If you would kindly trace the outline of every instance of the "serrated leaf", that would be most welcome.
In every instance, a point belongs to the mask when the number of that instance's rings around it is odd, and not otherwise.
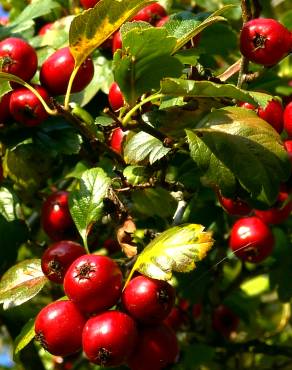
[[[123,48],[115,53],[114,58],[114,74],[115,80],[118,84],[127,102],[131,105],[134,105],[139,96],[154,89],[159,89],[161,79],[165,77],[179,77],[183,69],[183,64],[177,59],[171,55],[172,51],[176,44],[176,39],[168,35],[167,31],[163,28],[156,28],[152,27],[142,28],[138,26],[123,34],[122,40]]]
[[[0,282],[0,303],[3,303],[3,309],[5,310],[13,307],[18,306],[34,297],[43,287],[48,280],[42,271],[41,266],[41,259],[29,259],[31,260],[26,260],[19,263],[10,268],[3,276]]]
[[[137,164],[143,161],[149,157],[150,165],[167,155],[171,149],[164,147],[162,142],[158,139],[142,131],[137,134],[133,136],[130,140],[126,142],[124,149],[124,158],[127,164]]]
[[[131,18],[142,8],[154,2],[150,0],[102,0],[93,8],[83,12],[83,13],[75,17],[70,26],[69,37],[70,49],[74,57],[76,66],[80,66],[90,53],[104,42],[108,38],[126,21]]]
[[[34,319],[30,319],[24,326],[21,331],[19,335],[16,338],[14,342],[13,354],[13,358],[15,362],[16,361],[20,351],[26,347],[34,338],[35,334],[35,321]]]
[[[235,195],[237,181],[250,195],[251,199],[271,206],[276,200],[278,194],[280,183],[285,182],[289,176],[291,169],[291,165],[279,135],[268,123],[262,120],[253,112],[234,107],[228,107],[213,112],[206,117],[206,121],[210,127],[206,129],[186,130],[192,158],[202,172],[203,181],[212,186],[219,186],[223,194],[231,197]]]
[[[274,98],[271,95],[263,93],[251,91],[247,91],[236,87],[235,85],[229,84],[220,84],[209,81],[196,81],[180,79],[166,78],[161,83],[161,93],[172,96],[199,97],[228,98],[235,99],[239,101],[245,101],[255,105],[259,105],[264,108],[265,108],[269,101],[270,101]]]
[[[213,240],[210,232],[204,232],[204,226],[197,224],[187,224],[174,227],[165,231],[151,241],[148,245],[140,254],[136,262],[135,263],[126,283],[130,280],[134,272],[137,271],[144,275],[154,278],[167,281],[171,279],[173,271],[180,272],[188,272],[192,270],[196,267],[196,263],[202,260],[213,245]]]
[[[126,179],[128,183],[132,185],[136,185],[145,183],[150,180],[149,179],[151,175],[150,169],[144,166],[126,166],[123,172],[123,175]]]
[[[87,246],[87,236],[91,225],[101,217],[103,205],[103,201],[108,191],[111,180],[101,168],[93,168],[83,172],[80,181],[80,188],[70,193],[69,204],[70,211],[77,228],[84,242],[85,246]]]

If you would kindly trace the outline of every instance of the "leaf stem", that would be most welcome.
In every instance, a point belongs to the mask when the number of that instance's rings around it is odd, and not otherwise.
[[[65,110],[69,110],[70,98],[70,96],[74,80],[78,72],[80,66],[75,66],[75,67],[70,77],[69,82],[68,84],[66,93],[64,103],[64,108]]]

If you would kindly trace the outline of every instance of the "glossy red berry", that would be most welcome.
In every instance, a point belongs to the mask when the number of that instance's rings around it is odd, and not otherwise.
[[[274,238],[272,233],[268,226],[258,217],[248,217],[246,218],[242,218],[235,222],[231,230],[230,239],[229,243],[230,247],[234,252],[241,260],[254,263],[258,263],[262,261],[269,256],[272,252],[274,245]]]
[[[114,111],[116,111],[123,107],[124,103],[124,99],[121,91],[117,83],[115,82],[113,82],[110,87],[108,96],[108,100],[111,107]]]
[[[172,328],[174,331],[178,331],[180,329],[185,325],[188,323],[188,317],[186,313],[180,307],[174,306],[176,307],[173,307],[169,314],[163,322],[165,324]]]
[[[214,311],[212,315],[212,325],[215,331],[216,331],[225,337],[229,338],[232,332],[236,332],[238,328],[239,324],[240,321],[238,316],[228,307],[224,305],[219,305]]]
[[[291,163],[292,165],[292,140],[286,140],[284,142],[283,141],[284,147],[289,157]]]
[[[221,193],[218,190],[217,195],[219,202],[223,208],[228,214],[241,216],[248,215],[252,210],[250,206],[244,201],[239,198],[232,199],[230,198],[223,197]]]
[[[169,15],[168,17],[167,15],[163,17],[155,23],[155,27],[163,27],[169,20]]]
[[[289,195],[286,191],[281,191],[278,196],[275,206],[267,210],[255,210],[255,215],[261,219],[263,221],[268,224],[279,224],[285,221],[289,216],[292,210],[292,200],[288,201]]]
[[[47,23],[40,28],[38,32],[39,37],[40,36],[44,36],[49,30],[51,30],[54,24],[52,21],[51,23]]]
[[[5,124],[9,122],[11,120],[12,116],[10,112],[10,101],[11,93],[13,92],[9,92],[0,98],[0,124]]]
[[[112,53],[114,54],[116,50],[121,49],[122,49],[122,41],[121,34],[120,30],[116,32],[113,37],[112,44]]]
[[[80,0],[80,2],[81,6],[85,9],[93,8],[100,0]]]
[[[112,131],[111,136],[109,141],[109,145],[113,151],[114,151],[119,154],[123,153],[122,152],[122,144],[124,137],[127,133],[123,131],[120,127],[118,127]]]
[[[245,23],[240,34],[240,50],[243,55],[252,62],[266,66],[271,66],[278,63],[283,58],[291,51],[292,42],[290,33],[284,26],[274,19],[262,18],[257,18]]]
[[[128,361],[128,365],[131,370],[147,370],[151,369],[160,370],[166,368],[166,367],[175,363],[178,357],[179,351],[177,339],[175,333],[168,325],[161,324],[154,326],[141,328],[139,335],[139,339],[135,351]]]
[[[158,20],[167,15],[166,10],[158,3],[154,3],[152,4],[147,6],[142,9],[134,16],[132,20],[135,21],[141,21],[148,22],[152,24],[155,24]]]
[[[13,74],[21,78],[25,81],[29,81],[34,75],[36,73],[38,61],[36,52],[32,46],[31,46],[25,41],[19,38],[11,37],[0,42],[0,61],[2,66],[0,70],[4,72]]]
[[[292,137],[292,102],[290,102],[285,108],[283,116],[284,126],[284,128],[289,137]]]
[[[32,127],[40,125],[42,122],[48,118],[48,114],[44,108],[42,104],[38,98],[33,92],[28,89],[24,87],[17,88],[11,93],[9,106],[12,117],[18,122],[28,127]],[[48,104],[50,97],[47,91],[43,87],[38,85],[33,85],[36,90]]]
[[[116,304],[120,298],[122,287],[122,273],[115,261],[108,257],[90,254],[92,255],[83,255],[73,262],[65,274],[64,283],[64,289],[67,296],[84,312],[90,314],[97,313],[110,308]]]
[[[45,251],[42,256],[41,263],[42,271],[48,278],[50,280],[57,283],[63,283],[64,276],[73,261],[79,257],[86,253],[84,248],[79,244],[75,242],[67,240],[56,242],[49,246]]]
[[[35,326],[35,330],[36,338],[47,351],[52,354],[58,356],[66,356],[80,350],[82,346],[82,334],[83,328],[86,322],[85,318],[76,307],[73,302],[66,300],[54,302],[43,308],[36,317]]]
[[[138,337],[135,321],[125,313],[117,311],[108,311],[88,319],[83,331],[83,349],[88,359],[94,363],[103,366],[118,366],[124,363],[134,350]]]
[[[155,324],[164,320],[170,312],[174,304],[175,298],[175,291],[173,287],[165,281],[153,279],[140,275],[131,280],[123,291],[122,302],[124,309],[134,318],[138,321],[149,324]]]
[[[70,213],[68,204],[69,192],[65,191],[59,191],[50,195],[43,204],[42,208],[41,217],[41,221],[43,229],[52,240],[56,241],[68,239],[72,239],[69,237],[75,234],[75,226],[72,217]]]
[[[69,80],[75,64],[74,59],[70,51],[69,47],[64,47],[54,52],[43,64],[40,71],[40,80],[42,85],[53,95],[62,95],[66,93],[67,88]],[[89,56],[82,64],[78,71],[73,83],[72,90],[73,93],[80,92],[89,84],[93,77],[94,73],[94,66],[91,58]]]

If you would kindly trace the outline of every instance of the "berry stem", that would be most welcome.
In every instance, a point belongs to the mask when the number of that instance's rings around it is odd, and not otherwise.
[[[69,107],[70,101],[70,96],[74,80],[78,72],[80,65],[75,65],[74,69],[70,77],[69,82],[67,88],[66,95],[65,93],[64,108],[65,110],[69,110],[71,108]]]

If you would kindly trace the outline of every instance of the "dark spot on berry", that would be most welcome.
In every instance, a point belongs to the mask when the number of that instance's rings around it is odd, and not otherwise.
[[[97,359],[100,363],[102,366],[106,366],[111,357],[111,352],[105,348],[100,348],[98,351]]]

